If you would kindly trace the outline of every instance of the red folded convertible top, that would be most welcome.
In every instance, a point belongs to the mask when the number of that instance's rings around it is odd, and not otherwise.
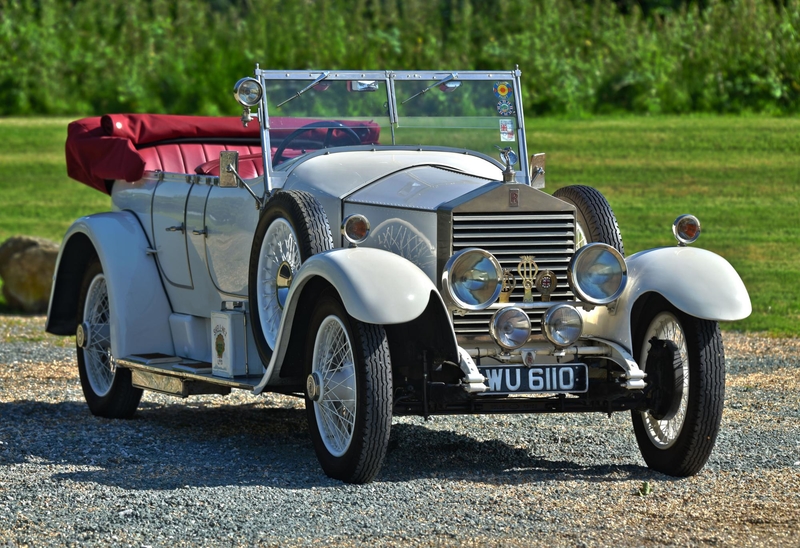
[[[120,179],[132,182],[141,179],[145,170],[145,162],[137,150],[140,146],[174,139],[231,138],[259,138],[259,127],[256,122],[245,128],[238,117],[212,117],[146,114],[115,114],[81,119],[69,124],[66,145],[67,174],[72,178],[108,194],[106,181]]]
[[[147,167],[146,157],[152,158],[154,154],[141,154],[139,149],[155,146],[160,143],[190,140],[201,143],[232,139],[251,140],[257,151],[260,146],[260,126],[255,121],[245,128],[238,117],[211,117],[151,114],[113,114],[100,117],[83,118],[69,124],[66,145],[67,174],[74,179],[106,193],[111,193],[106,181],[121,180],[132,182],[142,179],[146,169],[169,169],[160,165]],[[363,144],[377,143],[380,129],[376,123],[347,121],[341,123],[357,130]],[[285,137],[296,130],[297,119],[279,117],[270,119],[270,133],[275,138]],[[329,127],[317,127],[312,130],[323,139]],[[243,153],[253,153],[252,147],[245,147]],[[194,167],[185,168],[187,173],[194,173]],[[304,123],[314,122],[308,118]]]

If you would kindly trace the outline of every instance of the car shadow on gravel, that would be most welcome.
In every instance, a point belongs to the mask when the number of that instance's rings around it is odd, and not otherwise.
[[[389,454],[379,479],[390,481],[405,481],[424,478],[445,478],[458,481],[475,481],[492,484],[507,484],[581,479],[591,481],[649,480],[657,477],[664,479],[669,478],[640,465],[585,465],[574,461],[549,458],[542,455],[548,449],[538,448],[528,449],[514,446],[498,439],[478,440],[473,437],[449,431],[431,430],[422,425],[402,424],[393,427]],[[597,449],[588,447],[587,451]]]
[[[267,407],[262,403],[226,405],[188,400],[184,403],[163,405],[144,402],[133,420],[108,420],[92,416],[83,402],[46,403],[34,401],[0,402],[0,465],[32,463],[55,467],[54,480],[101,484],[128,489],[170,490],[198,486],[258,485],[297,489],[342,485],[322,474],[309,439],[304,409]],[[395,482],[441,478],[499,484],[580,479],[595,481],[647,480],[662,476],[638,465],[587,465],[541,456],[537,451],[516,447],[498,439],[482,441],[458,432],[434,430],[417,424],[394,424],[387,458],[377,482]]]

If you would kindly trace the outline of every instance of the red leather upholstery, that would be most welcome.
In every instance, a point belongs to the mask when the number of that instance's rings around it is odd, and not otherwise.
[[[223,150],[234,150],[239,152],[239,157],[256,154],[260,157],[261,147],[257,145],[227,145],[195,143],[163,144],[139,149],[139,154],[145,162],[145,169],[188,174],[195,172],[197,167],[210,161],[216,160],[218,165],[219,152]]]

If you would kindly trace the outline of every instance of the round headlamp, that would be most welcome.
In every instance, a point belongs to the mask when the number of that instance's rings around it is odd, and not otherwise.
[[[584,246],[577,250],[569,264],[567,272],[571,288],[579,299],[595,305],[602,305],[610,303],[617,299],[622,293],[627,282],[627,267],[621,254],[614,248],[606,244],[594,243]]]
[[[236,99],[242,106],[251,107],[256,106],[259,102],[263,93],[263,89],[259,81],[251,77],[241,78],[235,85],[233,92]]]
[[[685,214],[678,217],[673,224],[673,234],[681,246],[690,244],[697,240],[699,237],[701,230],[700,222],[694,215]]]
[[[342,234],[349,243],[355,245],[363,243],[368,237],[370,230],[370,224],[368,220],[364,215],[358,214],[347,216],[342,223],[341,232]]]
[[[530,336],[531,330],[531,325],[529,317],[524,311],[517,307],[506,307],[499,310],[494,314],[490,323],[490,333],[496,343],[505,349],[510,350],[516,349],[524,345]]]
[[[542,330],[548,340],[558,347],[566,347],[571,345],[577,341],[582,332],[583,323],[581,315],[576,308],[568,304],[558,304],[548,309],[545,313],[542,319]]]
[[[496,258],[486,251],[475,248],[470,248],[458,252],[451,257],[446,264],[442,276],[442,287],[446,296],[459,310],[480,310],[484,309],[496,301],[500,293],[502,285],[502,268]]]

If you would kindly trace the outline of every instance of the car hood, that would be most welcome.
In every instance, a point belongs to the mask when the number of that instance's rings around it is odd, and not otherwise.
[[[293,168],[283,188],[309,191],[316,195],[323,194],[352,203],[393,206],[427,210],[433,210],[439,205],[457,198],[493,181],[502,180],[502,171],[497,165],[482,157],[454,151],[428,150],[365,150],[342,152],[313,156]]]

